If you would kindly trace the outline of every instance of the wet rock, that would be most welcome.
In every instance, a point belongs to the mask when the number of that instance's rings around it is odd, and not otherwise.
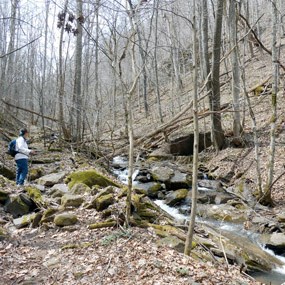
[[[58,226],[68,226],[76,224],[78,220],[77,216],[73,214],[69,213],[62,213],[57,215],[56,215],[54,219],[54,223]]]
[[[232,206],[227,204],[215,205],[203,205],[199,204],[197,208],[197,214],[202,217],[207,218],[231,222],[242,222],[247,221],[248,217],[248,211],[250,210],[240,209],[236,209],[236,208]]]
[[[273,251],[275,254],[285,256],[285,235],[284,233],[280,233],[274,232],[276,233],[262,235],[261,240],[261,244],[262,242],[265,246],[267,248]]]
[[[65,194],[61,199],[61,204],[63,207],[64,208],[72,207],[76,208],[80,207],[84,200],[83,197],[82,197],[78,195]]]
[[[63,182],[63,180],[67,174],[66,172],[61,172],[57,173],[54,173],[46,175],[42,177],[37,180],[37,183],[44,186],[48,186],[50,187],[56,184]]]
[[[178,171],[175,171],[173,176],[170,179],[170,184],[169,188],[172,190],[174,190],[184,188],[189,188],[190,185],[191,187],[192,181],[191,175],[186,173],[182,173]]]
[[[173,206],[178,204],[185,200],[188,194],[189,190],[187,189],[181,189],[170,192],[166,196],[165,203],[170,206]]]

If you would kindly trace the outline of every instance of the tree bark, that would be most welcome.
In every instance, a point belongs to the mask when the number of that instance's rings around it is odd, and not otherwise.
[[[225,143],[225,138],[224,133],[221,122],[220,105],[220,66],[221,44],[222,26],[223,14],[224,0],[218,0],[216,14],[215,29],[213,43],[212,69],[211,72],[212,75],[211,80],[211,87],[212,91],[209,97],[210,103],[210,110],[213,112],[211,116],[211,128],[212,142],[214,146],[217,151],[222,149],[226,146]]]

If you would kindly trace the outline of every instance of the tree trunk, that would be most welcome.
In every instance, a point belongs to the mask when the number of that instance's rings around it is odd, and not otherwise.
[[[267,179],[264,190],[263,189],[264,194],[261,198],[260,203],[267,205],[273,205],[271,194],[271,187],[273,179],[274,170],[275,154],[275,135],[277,115],[277,96],[278,90],[279,72],[279,68],[277,50],[277,31],[278,19],[277,6],[278,0],[272,0],[272,19],[273,23],[272,32],[272,55],[273,77],[273,82],[271,98],[272,110],[271,124],[270,139],[270,146],[268,162],[268,168]]]
[[[239,96],[240,92],[240,75],[239,68],[238,53],[237,30],[237,4],[234,0],[230,0],[229,7],[229,29],[230,45],[230,49],[234,48],[231,54],[232,76],[232,86],[233,108],[234,111],[233,116],[233,133],[235,138],[239,138],[241,133],[240,112]]]
[[[225,139],[224,132],[222,128],[221,120],[220,107],[220,65],[221,43],[222,25],[224,0],[218,0],[216,14],[215,29],[213,43],[212,69],[211,72],[212,76],[211,81],[212,92],[209,96],[210,102],[210,110],[212,111],[211,118],[211,128],[212,142],[214,146],[217,151],[223,149],[225,146]]]
[[[74,108],[76,115],[76,129],[73,133],[73,139],[77,139],[76,140],[78,144],[81,139],[82,133],[82,103],[81,86],[82,64],[82,31],[83,33],[82,24],[83,24],[81,19],[83,19],[83,5],[82,0],[77,0],[77,27],[78,31],[76,43],[75,68],[75,75],[73,97],[73,101],[75,108]]]
[[[193,79],[194,84],[193,105],[194,132],[193,156],[192,179],[192,198],[191,209],[190,220],[186,239],[184,251],[185,256],[190,254],[192,247],[192,243],[194,231],[196,213],[197,209],[197,190],[198,182],[197,184],[198,170],[198,159],[199,137],[198,112],[198,82],[197,73],[198,75],[197,67],[198,69],[197,50],[196,23],[195,8],[195,0],[193,0],[193,43],[194,65],[195,66],[194,73],[194,81]]]

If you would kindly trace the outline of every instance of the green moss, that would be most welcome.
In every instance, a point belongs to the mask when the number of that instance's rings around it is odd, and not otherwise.
[[[41,223],[44,223],[53,221],[55,213],[59,212],[58,211],[58,209],[54,208],[50,208],[48,209],[45,211],[44,211],[41,221]]]
[[[92,169],[88,170],[75,172],[69,175],[66,179],[66,183],[68,183],[68,186],[70,190],[76,183],[83,183],[92,188],[93,185],[100,185],[101,187],[114,186],[115,186],[119,188],[121,187],[116,183],[110,179],[104,176],[96,171]]]
[[[42,192],[38,189],[34,187],[26,187],[26,190],[30,198],[36,202],[36,203],[41,204],[43,203],[43,199],[41,193]]]
[[[116,221],[111,220],[111,221],[100,222],[93,224],[91,224],[87,227],[90,229],[97,229],[101,228],[112,227],[116,225]]]

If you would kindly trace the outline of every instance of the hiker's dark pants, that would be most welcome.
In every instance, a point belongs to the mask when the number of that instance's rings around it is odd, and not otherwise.
[[[24,185],[24,182],[27,176],[28,172],[28,159],[17,159],[16,162],[17,166],[16,177],[16,184],[19,185]]]

